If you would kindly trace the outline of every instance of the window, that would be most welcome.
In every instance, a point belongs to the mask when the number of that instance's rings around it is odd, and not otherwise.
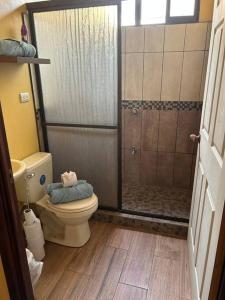
[[[122,0],[122,26],[143,25],[154,24],[177,23],[198,22],[199,6],[199,0]]]
[[[167,0],[142,0],[141,3],[141,25],[150,24],[154,24],[165,23],[166,21],[166,10]]]
[[[192,16],[194,15],[195,7],[195,0],[171,0],[170,3],[170,15],[171,17],[180,16]]]
[[[127,1],[122,1],[121,14],[121,20],[122,26],[130,26],[135,25],[135,5],[136,0],[125,0]]]

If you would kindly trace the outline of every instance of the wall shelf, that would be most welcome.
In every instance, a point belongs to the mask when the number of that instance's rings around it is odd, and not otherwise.
[[[4,56],[0,56],[0,63],[13,63],[22,64],[26,63],[31,64],[50,64],[50,59],[38,58],[28,57]]]

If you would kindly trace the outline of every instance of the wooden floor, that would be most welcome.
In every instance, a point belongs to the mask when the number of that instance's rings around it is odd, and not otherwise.
[[[187,258],[187,245],[186,241],[123,228],[116,225],[99,222],[92,222],[91,226],[92,234],[91,238],[87,244],[81,248],[74,249],[57,245],[50,243],[46,243],[46,256],[42,275],[35,289],[35,296],[37,300],[45,299],[58,300],[69,299],[74,300],[78,299],[87,300],[91,299],[106,300],[165,300],[190,300],[189,274]]]

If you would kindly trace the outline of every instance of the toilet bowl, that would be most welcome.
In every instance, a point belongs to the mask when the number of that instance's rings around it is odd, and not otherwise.
[[[97,210],[98,205],[98,201],[97,196],[93,193],[92,197],[81,200],[63,204],[56,205],[51,203],[48,195],[45,195],[41,200],[37,201],[37,207],[40,214],[40,218],[42,222],[44,234],[46,240],[67,246],[74,247],[81,247],[89,240],[90,236],[90,229],[88,221],[91,217],[93,213]]]
[[[36,204],[36,206],[43,228],[44,236],[45,240],[71,247],[80,247],[88,241],[90,237],[90,230],[88,221],[97,209],[98,205],[98,197],[94,194],[88,198],[67,203],[61,204],[51,204],[49,195],[46,192],[48,184],[52,183],[52,156],[50,153],[38,152],[28,157],[23,160],[26,166],[25,182],[26,198],[23,202]]]

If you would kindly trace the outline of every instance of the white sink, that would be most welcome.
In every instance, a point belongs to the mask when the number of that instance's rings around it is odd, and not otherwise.
[[[17,160],[11,159],[11,164],[13,173],[13,177],[15,182],[18,181],[19,178],[24,175],[24,174],[26,167],[25,163],[21,161]]]

